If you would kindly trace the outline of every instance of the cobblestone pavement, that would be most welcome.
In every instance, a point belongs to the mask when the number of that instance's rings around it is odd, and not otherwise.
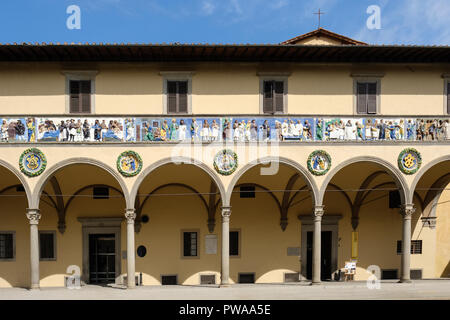
[[[130,290],[119,287],[105,287],[89,285],[81,287],[81,289],[51,288],[43,288],[39,290],[31,290],[20,288],[6,288],[0,289],[0,300],[31,300],[35,299],[50,300],[108,300],[112,299],[127,300],[237,300],[245,299],[250,300],[327,300],[347,300],[386,299],[390,300],[407,299],[445,299],[450,300],[450,279],[440,280],[417,280],[407,284],[399,283],[392,281],[381,281],[381,289],[368,289],[366,282],[325,282],[317,286],[311,286],[307,283],[283,284],[251,284],[247,285],[239,284],[224,288],[216,286],[145,286]]]

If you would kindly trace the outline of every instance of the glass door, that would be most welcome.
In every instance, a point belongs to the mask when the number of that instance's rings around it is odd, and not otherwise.
[[[116,261],[115,238],[115,234],[89,234],[89,283],[103,284],[114,283],[116,275],[115,268]]]

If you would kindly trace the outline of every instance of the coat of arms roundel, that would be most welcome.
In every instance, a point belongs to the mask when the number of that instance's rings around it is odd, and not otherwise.
[[[308,169],[312,174],[317,176],[324,175],[330,170],[331,166],[331,158],[329,154],[325,151],[321,150],[317,150],[312,152],[309,156],[307,160],[307,165]]]
[[[30,177],[38,176],[45,170],[47,162],[45,155],[37,148],[29,148],[22,153],[19,160],[19,166],[21,171],[26,175]]]
[[[234,151],[226,149],[219,151],[216,155],[214,159],[214,163],[213,164],[215,169],[219,174],[224,175],[231,175],[237,168],[238,164],[238,160],[237,155]]]
[[[141,158],[139,154],[133,151],[126,151],[122,153],[118,156],[117,163],[117,168],[120,173],[124,176],[127,177],[131,177],[137,175],[141,170],[143,166],[143,163]]]
[[[398,157],[398,166],[401,171],[405,174],[412,174],[416,173],[419,169],[421,165],[422,160],[420,152],[413,148],[408,148],[401,151],[401,152]]]

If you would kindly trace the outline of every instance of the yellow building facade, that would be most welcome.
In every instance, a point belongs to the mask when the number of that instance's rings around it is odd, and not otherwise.
[[[367,280],[374,272],[378,279],[429,279],[450,277],[450,48],[442,47],[371,46],[322,29],[275,45],[0,45],[0,110],[1,134],[0,175],[0,287],[48,287],[73,285],[79,275],[81,283],[134,285],[264,283],[342,281],[350,275],[355,280]]]

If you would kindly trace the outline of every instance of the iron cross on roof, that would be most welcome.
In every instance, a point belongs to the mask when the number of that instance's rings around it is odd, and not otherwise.
[[[321,15],[326,14],[320,10],[320,7],[318,11],[319,12],[312,13],[318,15],[318,28],[319,30],[320,26]]]

